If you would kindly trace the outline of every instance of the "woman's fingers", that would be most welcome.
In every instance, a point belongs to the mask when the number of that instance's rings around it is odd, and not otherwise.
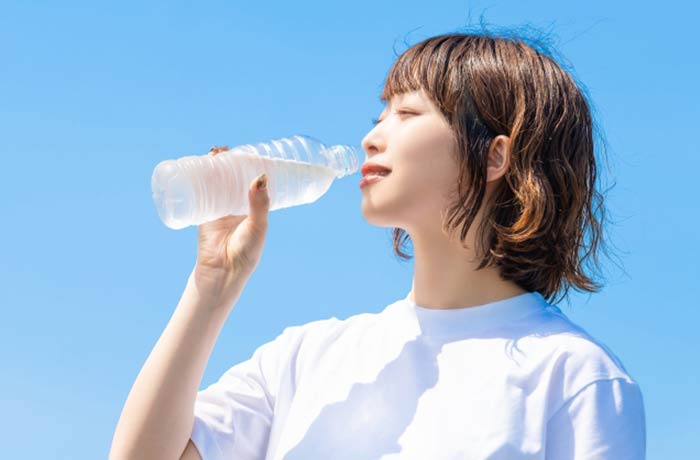
[[[210,149],[209,153],[213,155],[229,150],[229,147],[224,145],[223,147],[214,146]]]

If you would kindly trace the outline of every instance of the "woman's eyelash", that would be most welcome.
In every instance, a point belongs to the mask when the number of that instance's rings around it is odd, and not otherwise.
[[[398,114],[415,115],[415,113],[410,111],[400,110],[399,109],[396,113]],[[375,126],[383,120],[378,120],[380,119],[373,118],[372,120],[372,124]]]

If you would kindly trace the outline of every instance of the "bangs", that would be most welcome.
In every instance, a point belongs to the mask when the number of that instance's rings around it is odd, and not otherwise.
[[[455,37],[446,36],[439,39],[428,40],[411,47],[400,56],[392,66],[387,76],[380,99],[384,103],[390,101],[394,96],[423,89],[438,107],[445,113],[452,112],[454,108],[446,103],[451,99],[448,89],[455,86],[449,83],[455,79],[450,64],[451,55],[458,45],[460,40]]]

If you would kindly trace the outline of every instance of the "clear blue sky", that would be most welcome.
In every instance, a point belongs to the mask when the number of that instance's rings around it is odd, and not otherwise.
[[[608,209],[613,224],[607,229],[620,266],[604,258],[607,285],[598,295],[573,294],[563,311],[614,350],[641,386],[647,411],[648,458],[698,459],[697,435],[700,431],[700,366],[693,348],[700,320],[697,177],[700,166],[697,123],[700,117],[697,23],[700,18],[698,2],[614,2],[506,1],[359,1],[347,2],[99,2],[2,2],[0,9],[0,240],[0,341],[3,457],[13,459],[106,459],[113,432],[129,389],[176,306],[196,257],[196,226],[174,232],[159,221],[151,198],[150,179],[154,166],[164,159],[206,153],[211,145],[251,143],[304,132],[330,143],[358,144],[379,112],[381,84],[397,52],[429,36],[458,30],[483,13],[487,21],[500,27],[528,24],[553,32],[558,50],[573,64],[576,76],[586,84],[610,146]],[[361,216],[358,175],[337,181],[317,203],[272,212],[264,256],[222,331],[203,378],[202,388],[289,326],[325,318],[381,311],[387,304],[406,295],[411,286],[412,262],[399,262],[391,253],[390,230],[369,225]]]

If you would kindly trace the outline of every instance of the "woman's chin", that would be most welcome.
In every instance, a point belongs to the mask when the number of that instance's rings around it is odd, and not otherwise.
[[[390,207],[382,208],[378,207],[377,204],[363,198],[361,209],[362,214],[367,223],[374,226],[391,228],[396,226],[396,219],[390,212]]]

